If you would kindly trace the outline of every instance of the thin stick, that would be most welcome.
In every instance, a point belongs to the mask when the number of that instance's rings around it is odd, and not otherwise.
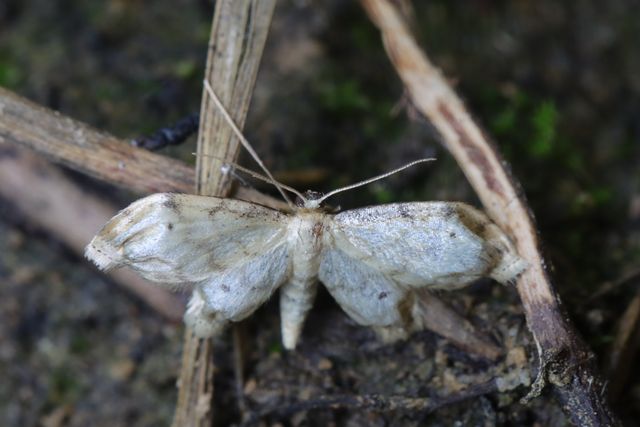
[[[537,231],[529,207],[513,177],[508,173],[498,152],[473,120],[460,99],[451,88],[446,80],[418,46],[395,6],[389,0],[360,0],[374,24],[379,27],[388,56],[403,82],[416,108],[429,120],[442,136],[442,142],[454,156],[481,200],[489,216],[514,238],[518,252],[531,265],[516,282],[525,312],[527,323],[537,345],[540,359],[540,374],[533,390],[540,390],[548,379],[567,414],[576,424],[598,426],[619,424],[604,397],[602,382],[592,353],[579,336],[562,309],[541,253]]]
[[[172,191],[188,193],[193,191],[194,181],[194,170],[184,163],[162,155],[133,147],[122,140],[105,132],[101,132],[85,124],[39,105],[5,89],[0,87],[0,141],[24,146],[41,154],[50,160],[64,165],[91,176],[140,193],[147,193]]]
[[[0,142],[25,147],[38,153],[50,160],[114,185],[122,187],[137,193],[172,192],[191,193],[195,185],[195,172],[193,168],[178,160],[131,146],[125,141],[103,131],[99,131],[86,124],[37,104],[5,89],[0,87]],[[277,199],[248,188],[240,187],[235,189],[234,198],[254,202],[277,209],[287,209],[289,206]]]
[[[215,82],[215,92],[224,99],[234,117],[233,121],[241,127],[244,123],[276,0],[219,0],[216,4],[210,39],[205,80]],[[174,427],[192,426],[205,427],[212,426],[213,410],[212,404],[214,364],[211,356],[213,352],[212,340],[197,339],[188,327],[185,334],[178,401],[173,422]],[[224,162],[233,162],[237,158],[239,146],[227,123],[221,120],[205,91],[203,95],[200,114],[201,120],[198,138],[197,174],[196,192],[203,195],[227,196],[230,188],[230,182],[220,168],[222,162],[218,158],[224,159]]]
[[[287,405],[281,405],[264,408],[241,424],[246,427],[257,424],[261,419],[271,415],[276,415],[284,418],[288,418],[300,412],[316,409],[363,409],[380,412],[395,411],[412,414],[420,414],[425,415],[445,406],[457,403],[480,396],[492,393],[498,390],[495,380],[491,380],[484,383],[469,386],[465,389],[447,396],[430,398],[423,397],[390,396],[371,394],[373,395],[349,395],[345,394],[331,395],[323,395],[306,400],[294,402]]]

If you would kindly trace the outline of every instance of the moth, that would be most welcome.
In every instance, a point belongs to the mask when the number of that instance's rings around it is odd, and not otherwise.
[[[408,334],[419,327],[417,316],[417,293],[422,289],[457,289],[483,277],[490,277],[503,284],[513,281],[526,267],[507,236],[480,211],[465,203],[447,202],[396,203],[332,213],[322,205],[326,198],[340,191],[370,182],[376,178],[323,195],[308,192],[303,195],[279,183],[278,188],[284,196],[283,188],[297,193],[300,202],[288,213],[245,201],[214,197],[166,193],[154,194],[133,203],[110,220],[86,248],[86,257],[103,270],[127,265],[150,281],[174,287],[194,289],[184,319],[199,337],[209,337],[217,334],[229,323],[247,318],[279,289],[282,341],[286,349],[295,349],[305,319],[312,305],[320,281],[342,309],[356,322],[392,336]],[[254,153],[206,82],[209,92],[247,149]],[[269,182],[276,182],[265,167]]]

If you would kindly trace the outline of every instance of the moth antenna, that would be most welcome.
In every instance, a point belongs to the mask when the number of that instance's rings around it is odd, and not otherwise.
[[[286,190],[291,192],[302,199],[305,203],[308,200],[299,192],[295,189],[289,186],[262,175],[256,172],[244,167],[232,162],[228,162],[227,164],[249,175],[254,178],[270,184],[276,184]]]
[[[417,164],[437,160],[434,158],[423,158],[411,162],[400,167],[380,175],[370,178],[366,180],[343,187],[334,190],[324,195],[316,201],[318,205],[323,201],[332,196],[338,193],[349,190],[366,185],[375,181],[383,179],[389,176],[404,170]]]
[[[243,146],[249,153],[256,162],[264,171],[272,184],[275,185],[278,190],[288,205],[293,208],[295,206],[286,194],[281,185],[275,180],[270,172],[262,162],[258,155],[244,136],[231,117],[215,93],[207,80],[204,80],[204,85],[207,92],[214,102],[229,125],[232,129],[235,135],[239,140]]]
[[[223,165],[221,168],[222,172],[226,174],[230,172],[229,169],[233,168],[245,173],[249,175],[254,178],[275,186],[279,186],[286,190],[291,192],[302,199],[304,203],[308,200],[303,196],[303,194],[291,187],[280,182],[260,174],[250,169],[244,167],[234,162],[229,162],[222,158],[218,156],[211,155],[205,154],[200,154],[209,157],[215,158],[222,161]],[[234,175],[236,178],[241,180],[241,182],[247,186],[249,186],[239,175],[235,174]],[[192,153],[193,155],[197,155],[197,153]]]

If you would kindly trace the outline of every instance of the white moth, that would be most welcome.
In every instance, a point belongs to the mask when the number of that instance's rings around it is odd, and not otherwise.
[[[419,327],[417,293],[421,289],[456,289],[482,277],[490,277],[505,284],[515,279],[526,266],[505,234],[480,211],[464,203],[440,202],[397,203],[351,210],[332,215],[321,207],[321,202],[340,189],[321,197],[297,194],[302,201],[291,214],[241,200],[170,193],[154,194],[135,202],[112,218],[86,248],[86,257],[104,270],[127,265],[149,280],[174,287],[187,286],[194,290],[184,320],[201,337],[215,336],[229,321],[240,321],[250,315],[279,288],[283,346],[290,350],[296,346],[305,318],[311,307],[320,281],[346,313],[356,322],[396,336],[408,333]],[[219,103],[208,85],[209,94]]]

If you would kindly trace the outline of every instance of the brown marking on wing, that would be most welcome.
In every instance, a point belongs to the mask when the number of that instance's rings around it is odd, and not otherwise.
[[[323,233],[323,228],[324,230],[323,224],[320,222],[316,222],[318,223],[315,223],[312,229],[312,233],[313,237],[317,240],[320,239]]]
[[[222,207],[222,205],[218,205],[218,206],[211,208],[208,209],[207,212],[210,217],[215,217],[218,212],[221,211]]]
[[[488,218],[479,212],[467,209],[461,206],[457,206],[457,215],[459,219],[464,225],[465,227],[478,236],[485,237],[486,229],[490,222]]]

